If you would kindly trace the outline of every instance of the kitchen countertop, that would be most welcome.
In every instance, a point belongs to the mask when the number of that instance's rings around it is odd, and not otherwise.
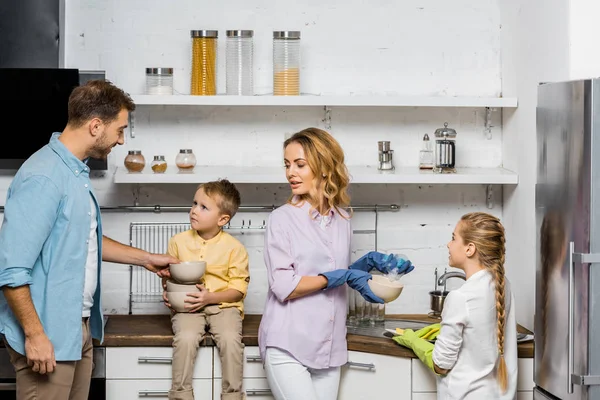
[[[108,315],[103,346],[108,347],[115,347],[156,346],[160,347],[172,345],[173,334],[169,315]],[[416,357],[412,351],[397,344],[392,340],[383,336],[375,337],[349,334],[347,338],[348,344],[348,350],[410,358]],[[243,324],[243,343],[248,346],[258,346],[258,331],[261,315],[246,315]],[[386,320],[412,320],[433,323],[440,322],[425,315],[387,315]],[[529,342],[518,344],[518,358],[533,358],[534,352],[534,342]],[[207,336],[201,345],[214,345],[211,338]],[[517,330],[522,333],[532,333],[519,325]]]

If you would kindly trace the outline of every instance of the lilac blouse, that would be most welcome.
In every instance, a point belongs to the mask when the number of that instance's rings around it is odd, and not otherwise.
[[[285,300],[297,286],[302,276],[316,276],[320,273],[337,269],[348,269],[350,257],[351,224],[349,219],[332,210],[328,216],[321,216],[316,210],[310,211],[311,205],[306,202],[299,206],[286,204],[273,211],[269,218],[265,236],[264,257],[267,270],[269,286],[266,303],[259,329],[259,346],[263,361],[267,347],[275,347],[288,352],[306,367],[320,369],[344,365],[347,361],[346,321],[347,307],[346,284],[335,289],[324,290],[292,300]]]

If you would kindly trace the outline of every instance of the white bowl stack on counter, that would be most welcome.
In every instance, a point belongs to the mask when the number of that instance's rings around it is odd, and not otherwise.
[[[169,265],[171,277],[167,282],[167,298],[173,310],[177,312],[187,312],[185,300],[188,297],[186,293],[198,292],[199,290],[196,285],[199,283],[206,270],[206,261],[198,261],[196,262],[185,262]]]

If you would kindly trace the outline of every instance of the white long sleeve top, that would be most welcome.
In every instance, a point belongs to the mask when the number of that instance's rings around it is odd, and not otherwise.
[[[504,355],[507,368],[508,384],[506,393],[500,393],[496,372],[497,361],[499,357],[497,343],[497,322],[495,285],[491,273],[485,269],[474,274],[458,289],[451,291],[446,298],[442,315],[441,329],[434,348],[433,360],[440,368],[451,370],[448,374],[437,378],[438,400],[462,399],[471,400],[491,399],[512,400],[516,397],[518,360],[516,322],[513,306],[514,302],[508,279],[505,284],[506,314],[504,338]]]

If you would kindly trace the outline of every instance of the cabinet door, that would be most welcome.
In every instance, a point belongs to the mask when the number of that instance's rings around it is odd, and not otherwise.
[[[243,389],[245,392],[247,400],[275,400],[272,394],[267,381],[266,378],[243,378]],[[219,400],[221,391],[221,379],[214,379],[214,400]]]
[[[106,379],[171,379],[171,366],[173,349],[170,347],[110,347],[106,349]],[[193,376],[195,378],[205,379],[212,378],[212,371],[213,351],[212,347],[200,347],[197,356]]]
[[[412,400],[437,400],[437,394],[436,392],[432,392],[430,393],[413,393],[412,396]]]
[[[518,376],[517,391],[533,391],[535,385],[533,375],[534,373],[533,358],[519,358],[518,361]]]
[[[171,379],[141,380],[123,380],[106,380],[106,400],[136,400],[141,398],[168,399],[168,393],[171,387]],[[198,399],[212,399],[212,379],[193,379],[194,398]]]
[[[411,359],[350,351],[348,363],[342,369],[340,390],[338,398],[345,400],[371,400],[375,398],[388,398],[392,392],[395,399],[411,399]]]
[[[258,346],[246,346],[244,350],[243,369],[243,378],[264,378],[266,377]],[[218,348],[214,346],[214,378],[222,378],[222,370]]]
[[[437,392],[437,384],[435,374],[428,368],[418,359],[411,359],[412,369],[412,389],[413,393],[424,393]]]

